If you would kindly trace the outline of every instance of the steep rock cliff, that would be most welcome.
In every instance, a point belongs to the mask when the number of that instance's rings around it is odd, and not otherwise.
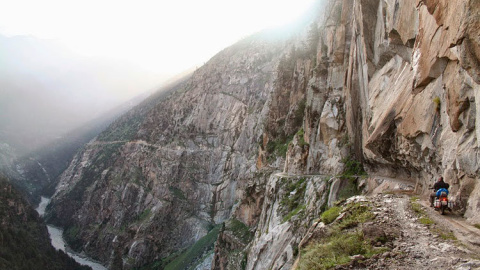
[[[207,234],[213,226],[229,218],[239,192],[244,192],[245,183],[255,176],[258,146],[262,139],[263,122],[268,111],[268,97],[273,88],[276,67],[286,41],[274,35],[249,38],[221,52],[188,79],[172,86],[171,90],[152,97],[117,121],[78,154],[63,175],[52,202],[50,221],[67,228],[66,235],[73,247],[84,250],[95,258],[105,262],[119,262],[126,268],[139,267],[156,260],[160,260],[191,245]]]
[[[223,244],[224,249],[245,254],[244,269],[290,269],[307,228],[314,225],[325,202],[329,206],[349,189],[349,178],[315,177],[308,174],[335,174],[350,170],[352,163],[361,162],[369,174],[367,179],[352,182],[367,192],[378,191],[386,188],[408,190],[427,195],[429,187],[438,176],[443,176],[451,185],[451,193],[458,213],[463,214],[471,224],[478,223],[478,135],[477,126],[478,64],[478,40],[471,27],[477,24],[480,5],[474,1],[463,1],[454,4],[446,1],[400,1],[366,0],[362,1],[326,1],[325,7],[309,30],[317,30],[316,54],[312,61],[297,57],[292,60],[296,63],[290,83],[292,91],[286,91],[295,96],[296,86],[308,81],[305,90],[306,103],[301,131],[297,133],[289,145],[286,157],[284,172],[306,179],[307,191],[294,185],[279,185],[285,175],[274,175],[263,184],[265,190],[257,201],[263,201],[259,220],[255,221],[245,219],[242,210],[233,215],[248,224],[255,233],[254,240],[240,248]],[[214,269],[236,269],[236,265],[220,255],[230,253],[224,250],[214,262]],[[286,208],[284,203],[295,199],[299,208]],[[242,199],[238,209],[251,204],[247,196]],[[226,240],[231,233],[227,228],[220,235]],[[310,68],[302,68],[306,63],[313,63]],[[267,129],[266,134],[274,135]],[[328,184],[320,184],[328,179]]]
[[[62,176],[50,210],[50,220],[65,227],[71,244],[116,269],[146,266],[159,267],[175,264],[194,243],[209,243],[197,248],[196,260],[202,262],[197,269],[239,269],[290,269],[297,255],[300,242],[319,215],[336,200],[345,198],[361,189],[372,191],[390,180],[399,188],[427,194],[433,178],[442,175],[452,184],[451,192],[460,212],[472,223],[480,223],[479,208],[478,162],[479,124],[477,107],[479,88],[479,41],[476,32],[480,7],[476,1],[366,0],[330,0],[320,2],[311,21],[287,36],[281,37],[272,32],[255,35],[221,52],[187,79],[174,86],[165,94],[151,98],[118,120],[79,153]],[[362,173],[363,166],[369,174],[368,178],[338,177],[334,175]],[[220,232],[214,251],[210,240],[213,236],[209,232]],[[214,225],[226,222],[220,230]]]

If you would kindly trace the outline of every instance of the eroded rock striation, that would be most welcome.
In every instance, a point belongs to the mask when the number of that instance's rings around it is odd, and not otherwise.
[[[373,191],[386,186],[412,190],[425,195],[434,178],[442,175],[451,185],[451,198],[470,223],[480,223],[479,207],[480,195],[478,180],[480,131],[479,105],[480,81],[478,20],[480,5],[477,1],[375,0],[329,0],[319,2],[310,21],[283,35],[278,32],[263,32],[241,41],[219,53],[190,77],[171,86],[170,90],[152,97],[119,119],[80,152],[63,174],[50,210],[50,221],[67,228],[66,235],[73,246],[110,265],[112,269],[131,269],[137,267],[195,267],[199,269],[291,269],[298,254],[299,244],[321,213],[336,200],[343,199],[357,190]],[[363,166],[370,176],[361,181],[353,177],[338,177],[341,173],[359,174]],[[192,260],[182,265],[177,260],[188,251]],[[218,237],[210,232],[215,232],[219,235],[214,248],[210,239]]]

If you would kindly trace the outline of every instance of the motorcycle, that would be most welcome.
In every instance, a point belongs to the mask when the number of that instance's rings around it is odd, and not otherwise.
[[[444,215],[446,210],[452,211],[453,206],[453,202],[450,202],[448,199],[448,190],[443,188],[442,188],[437,191],[437,197],[435,198],[434,205],[434,209],[441,212],[442,215]]]

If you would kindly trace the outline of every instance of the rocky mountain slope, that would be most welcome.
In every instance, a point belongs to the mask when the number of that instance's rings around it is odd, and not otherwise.
[[[63,252],[55,250],[53,246],[51,245],[47,228],[33,208],[24,200],[22,196],[4,177],[0,175],[0,267],[2,269],[42,269],[61,270],[66,269],[87,270],[92,268],[86,266],[82,266],[78,264],[71,258]]]
[[[172,87],[167,95],[153,97],[126,114],[78,153],[62,177],[50,209],[50,221],[67,228],[66,235],[73,246],[110,265],[110,269],[211,269],[290,269],[304,249],[301,242],[321,215],[338,201],[363,191],[376,193],[388,189],[405,189],[425,196],[434,178],[442,175],[451,185],[451,199],[456,202],[456,211],[472,224],[480,224],[478,170],[479,119],[477,107],[480,80],[478,18],[480,7],[478,1],[376,0],[321,0],[310,22],[284,35],[279,32],[259,33],[222,51],[194,73],[192,77]],[[219,235],[215,245],[210,241]]]
[[[0,172],[8,177],[13,185],[23,192],[28,200],[34,205],[40,203],[40,196],[52,196],[58,183],[60,175],[68,166],[77,152],[87,143],[108,127],[114,120],[137,105],[147,97],[149,93],[144,93],[90,121],[87,123],[63,135],[36,149],[26,147],[21,149],[18,148],[13,141],[5,137],[0,136]],[[165,89],[160,87],[159,92]]]

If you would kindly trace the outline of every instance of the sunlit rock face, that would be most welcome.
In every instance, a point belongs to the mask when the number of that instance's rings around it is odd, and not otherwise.
[[[73,246],[83,250],[105,263],[119,256],[123,259],[124,268],[138,267],[169,256],[174,252],[187,247],[207,234],[211,227],[229,218],[236,199],[243,190],[246,182],[254,177],[259,145],[262,138],[263,122],[268,111],[270,93],[274,90],[276,68],[286,42],[284,37],[264,37],[260,36],[247,39],[221,52],[188,79],[173,85],[170,91],[154,96],[120,119],[79,152],[61,178],[51,211],[51,221],[71,229]]]
[[[329,0],[321,2],[312,20],[286,37],[265,32],[251,37],[221,52],[187,79],[172,86],[170,91],[152,97],[122,117],[80,152],[63,175],[50,210],[50,220],[67,228],[73,245],[116,269],[127,269],[156,263],[204,238],[214,225],[226,222],[220,230],[211,265],[214,269],[290,269],[298,253],[298,246],[325,207],[343,195],[342,191],[350,188],[348,183],[332,176],[342,173],[348,160],[361,161],[372,179],[361,184],[368,190],[376,189],[377,177],[400,179],[414,186],[417,192],[426,194],[435,177],[442,176],[451,184],[452,197],[470,222],[479,223],[478,161],[479,125],[477,108],[479,91],[479,36],[475,33],[480,7],[476,1],[362,0],[358,1]],[[213,256],[207,250],[198,259],[199,267],[210,264],[204,260]]]
[[[274,177],[263,183],[265,190],[261,199],[255,194],[256,201],[263,201],[261,215],[256,223],[244,218],[244,207],[253,201],[247,194],[233,215],[249,225],[256,234],[254,240],[243,249],[231,249],[233,253],[242,252],[246,253],[245,269],[288,269],[292,266],[301,237],[309,236],[304,227],[315,227],[315,211],[325,203],[338,199],[342,189],[347,188],[344,182],[330,177],[311,180],[309,174],[336,174],[342,172],[345,160],[352,158],[362,162],[372,178],[358,184],[366,184],[366,190],[377,191],[387,186],[413,189],[424,195],[438,176],[443,176],[451,185],[452,198],[456,201],[458,209],[471,223],[478,223],[480,217],[478,213],[478,154],[478,76],[479,66],[471,63],[478,63],[478,38],[470,27],[478,24],[479,4],[474,1],[454,3],[446,1],[368,1],[325,1],[325,7],[309,30],[316,29],[318,34],[298,38],[308,44],[316,44],[314,60],[298,57],[294,58],[295,68],[288,84],[291,102],[297,96],[298,86],[307,81],[304,90],[305,106],[303,122],[298,128],[304,130],[295,134],[289,145],[284,164],[284,172],[295,175],[305,174],[309,184],[307,190],[316,182],[315,193],[307,192],[297,200],[305,208],[288,221],[278,219],[289,216],[280,206],[285,200],[285,193],[292,192],[287,198],[292,198],[299,189],[291,190],[288,184],[279,185],[280,181]],[[217,258],[214,269],[235,269],[235,264],[226,259]],[[404,180],[398,183],[387,184],[384,179]],[[329,182],[327,188],[320,186],[321,181]],[[294,110],[296,105],[290,105],[285,111]],[[227,227],[223,235],[232,234]],[[308,43],[315,36],[316,42]],[[271,128],[265,132],[271,135]]]

